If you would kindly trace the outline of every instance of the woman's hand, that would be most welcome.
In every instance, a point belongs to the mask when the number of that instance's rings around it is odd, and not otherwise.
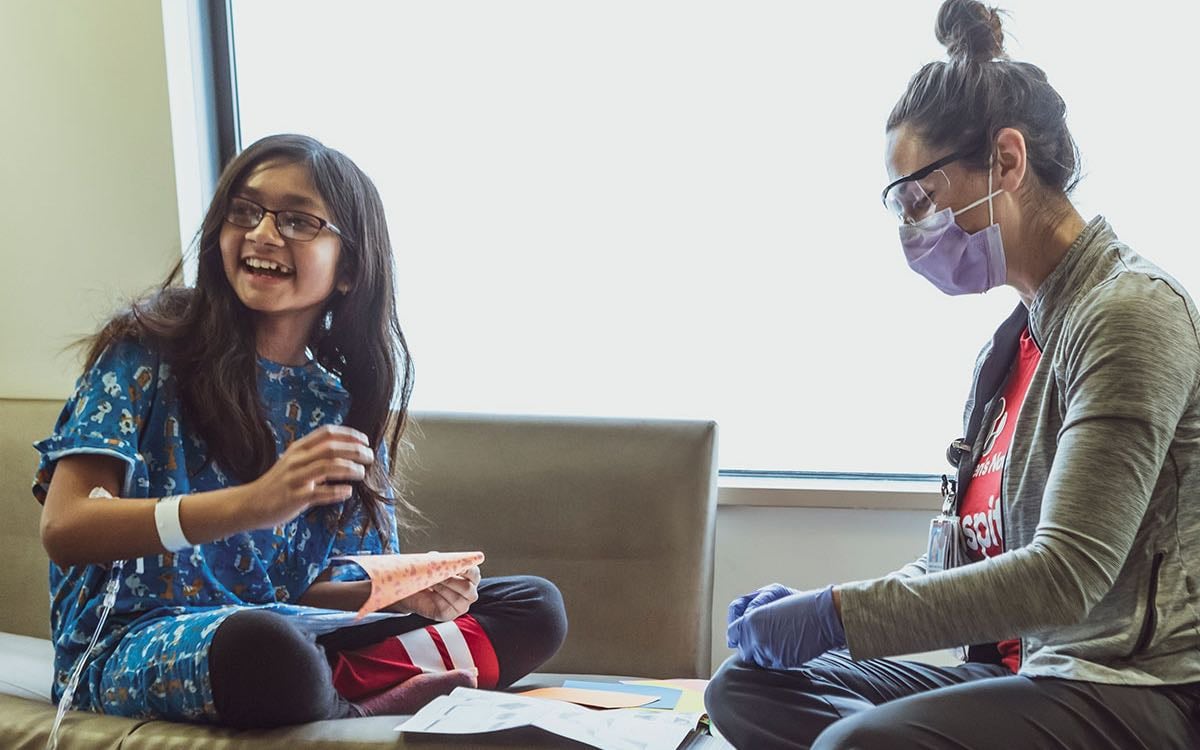
[[[835,588],[831,585],[823,589],[788,594],[751,608],[747,607],[742,615],[732,619],[727,629],[727,645],[737,650],[738,659],[766,668],[778,670],[799,668],[812,659],[830,650],[845,646],[845,632],[833,600]],[[773,594],[781,594],[786,587],[771,590]]]
[[[364,434],[351,428],[338,425],[324,425],[291,444],[269,470],[245,487],[253,500],[246,509],[252,520],[251,528],[271,528],[287,522],[312,507],[338,503],[350,497],[353,491],[352,482],[361,481],[375,457]]]
[[[403,599],[386,608],[387,611],[416,614],[434,621],[447,621],[452,620],[466,613],[471,605],[478,599],[477,587],[481,576],[479,566],[473,566],[459,575],[452,577]]]
[[[736,620],[758,608],[781,598],[800,592],[796,589],[791,588],[779,583],[773,583],[747,594],[732,601],[728,607],[727,620],[727,626],[731,624]],[[735,644],[730,643],[729,647],[734,647]]]

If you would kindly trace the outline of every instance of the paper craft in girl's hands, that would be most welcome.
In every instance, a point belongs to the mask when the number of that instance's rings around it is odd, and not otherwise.
[[[352,562],[360,566],[366,573],[371,581],[371,594],[356,614],[357,619],[461,573],[483,561],[484,553],[477,551],[470,552],[362,555],[338,556],[334,560]]]

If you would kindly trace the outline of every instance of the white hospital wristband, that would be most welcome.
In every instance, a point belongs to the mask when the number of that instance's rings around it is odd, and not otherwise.
[[[179,506],[183,496],[179,494],[160,498],[155,507],[155,521],[160,541],[164,548],[172,552],[176,552],[191,548],[195,545],[185,537],[181,526]]]

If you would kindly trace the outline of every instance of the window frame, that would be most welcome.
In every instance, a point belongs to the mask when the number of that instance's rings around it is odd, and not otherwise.
[[[938,492],[940,474],[907,474],[872,472],[836,472],[789,470],[754,470],[719,467],[720,505],[775,507],[910,509],[937,509],[942,501]],[[206,40],[202,74],[205,79],[209,102],[207,117],[215,137],[209,140],[213,153],[206,155],[215,168],[216,176],[242,148],[237,86],[236,35],[232,20],[232,0],[201,0],[198,20],[201,37]],[[207,196],[212,195],[215,184],[207,186]]]

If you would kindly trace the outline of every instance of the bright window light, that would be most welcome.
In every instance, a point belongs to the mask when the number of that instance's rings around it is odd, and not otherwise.
[[[720,423],[722,468],[846,472],[941,473],[946,444],[961,432],[961,411],[976,353],[1019,299],[1008,287],[970,298],[946,298],[905,266],[893,220],[880,204],[885,118],[919,65],[945,54],[932,35],[938,1],[826,3],[507,0],[418,3],[237,0],[233,18],[243,143],[277,132],[306,132],[347,153],[377,182],[385,201],[399,269],[401,318],[417,365],[414,409],[715,419]],[[1086,219],[1102,212],[1128,244],[1200,291],[1200,252],[1184,217],[1192,216],[1198,160],[1192,112],[1196,3],[1111,4],[1007,1],[1010,54],[1040,65],[1066,101],[1086,173],[1075,199]]]

